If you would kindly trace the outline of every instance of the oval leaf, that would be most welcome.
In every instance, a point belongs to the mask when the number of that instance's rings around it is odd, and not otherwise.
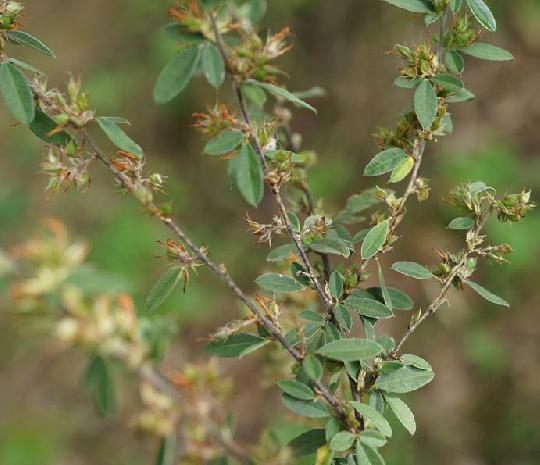
[[[65,131],[57,132],[51,135],[48,134],[58,127],[57,123],[51,118],[49,116],[38,109],[36,109],[34,120],[32,122],[29,127],[36,136],[48,143],[59,146],[61,145],[65,145],[71,141],[72,137]]]
[[[292,93],[285,89],[274,85],[269,83],[257,81],[257,80],[250,79],[244,82],[258,86],[262,88],[268,92],[276,96],[284,99],[294,104],[311,111],[317,113],[316,109],[307,103],[300,99]]]
[[[411,12],[422,13],[431,13],[435,12],[433,5],[430,0],[383,0],[386,2]]]
[[[509,303],[503,299],[492,293],[478,284],[464,278],[464,282],[482,297],[490,302],[501,306],[510,307]]]
[[[310,418],[325,418],[330,416],[328,412],[322,403],[318,402],[301,400],[290,396],[287,394],[282,394],[282,401],[285,406],[294,413],[298,415]]]
[[[387,403],[394,414],[399,421],[411,435],[411,436],[415,434],[416,428],[416,424],[413,412],[410,409],[407,404],[397,397],[389,396],[385,397]]]
[[[347,308],[358,313],[358,314],[372,318],[379,319],[388,318],[393,316],[392,310],[385,305],[376,300],[366,298],[350,297],[344,301],[344,304]]]
[[[26,32],[22,31],[13,30],[6,33],[8,40],[20,45],[25,45],[34,49],[41,53],[54,58],[55,56],[54,52],[41,41],[32,35]]]
[[[417,279],[429,279],[433,278],[433,274],[425,267],[414,262],[397,262],[392,265],[393,270],[410,277]]]
[[[34,100],[30,86],[26,78],[18,68],[9,62],[0,63],[0,92],[7,108],[16,120],[27,125],[33,121],[35,114],[35,107]]]
[[[496,21],[490,9],[483,0],[467,0],[467,4],[469,8],[481,26],[490,31],[495,32],[497,27]]]
[[[329,358],[330,358],[344,362],[366,360],[370,359],[380,354],[384,349],[376,342],[365,339],[350,338],[333,341],[325,345],[318,350],[318,353]]]
[[[255,282],[261,287],[267,290],[278,293],[295,292],[302,290],[303,288],[302,284],[290,277],[282,274],[274,273],[270,273],[261,276],[257,278]]]
[[[375,383],[375,388],[388,392],[395,393],[407,393],[418,389],[431,382],[434,377],[434,373],[429,370],[420,370],[411,366],[405,366],[399,369],[385,373],[380,374]]]
[[[318,448],[326,444],[325,431],[324,429],[312,429],[301,434],[292,440],[288,445],[292,450],[295,457],[299,457],[311,454],[316,452]]]
[[[223,83],[225,76],[225,64],[221,55],[217,47],[213,44],[207,43],[203,50],[201,59],[204,73],[208,81],[213,87],[218,88]]]
[[[236,333],[224,339],[218,339],[210,342],[205,349],[210,354],[223,358],[240,358],[251,353],[269,343],[270,341],[261,337],[252,334],[244,333]]]
[[[221,132],[210,140],[208,142],[203,149],[203,153],[214,156],[224,155],[236,149],[244,140],[244,135],[241,131],[226,130]]]
[[[258,158],[251,144],[244,144],[238,156],[232,158],[229,162],[229,174],[233,180],[236,186],[246,201],[251,205],[255,207],[261,202],[264,194],[264,173]]]
[[[170,269],[163,274],[154,285],[151,290],[146,301],[146,311],[152,311],[158,308],[168,297],[177,285],[181,277],[182,269],[181,265]]]
[[[393,170],[408,158],[407,154],[400,148],[391,148],[378,153],[367,165],[364,170],[364,175],[369,176],[378,176],[384,174]]]
[[[438,108],[438,99],[435,91],[431,83],[425,78],[415,91],[414,100],[414,108],[420,123],[424,131],[430,130],[437,114]]]
[[[200,54],[200,50],[197,46],[185,48],[180,51],[165,67],[160,74],[154,88],[154,101],[159,104],[168,102],[182,92],[192,78],[198,63]]]
[[[362,243],[361,250],[361,255],[363,259],[371,258],[373,256],[380,250],[385,243],[389,225],[389,221],[385,220],[372,228],[367,234],[365,238]]]
[[[355,435],[347,431],[341,431],[334,435],[331,440],[329,444],[331,450],[337,452],[342,452],[347,450],[351,448],[355,440]]]
[[[508,51],[499,47],[484,43],[475,43],[460,50],[464,53],[475,58],[492,61],[510,61],[514,59],[513,55]]]
[[[351,404],[354,408],[357,411],[366,419],[374,425],[381,433],[387,437],[392,437],[392,430],[390,425],[388,421],[374,408],[369,405],[361,403],[362,402],[352,401]]]
[[[448,227],[449,229],[460,230],[467,230],[473,228],[475,225],[475,220],[469,217],[459,217],[454,219],[449,223]]]
[[[310,387],[300,382],[293,380],[286,380],[277,382],[280,389],[285,393],[289,395],[298,399],[307,400],[312,400],[314,397],[314,393]]]
[[[117,124],[117,118],[113,117],[97,117],[96,121],[113,144],[120,149],[134,154],[139,157],[143,157],[143,152],[140,146],[133,141]]]

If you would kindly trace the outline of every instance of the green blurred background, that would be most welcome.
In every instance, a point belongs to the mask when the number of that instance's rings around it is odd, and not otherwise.
[[[414,441],[401,432],[385,451],[388,465],[540,465],[540,286],[540,212],[535,212],[522,224],[511,227],[493,223],[487,227],[493,241],[509,242],[515,249],[510,267],[482,265],[477,280],[512,303],[510,312],[498,310],[469,292],[451,294],[452,306],[441,311],[411,341],[408,349],[430,360],[438,376],[433,384],[413,397],[419,429]],[[226,263],[232,275],[247,289],[253,289],[253,279],[264,270],[267,249],[255,247],[242,217],[246,207],[226,178],[225,165],[200,154],[204,140],[191,128],[193,114],[218,100],[216,92],[200,79],[170,105],[158,107],[151,102],[154,79],[176,48],[160,31],[169,2],[158,0],[94,0],[90,2],[59,0],[27,0],[27,29],[45,41],[58,55],[56,62],[21,49],[18,57],[46,71],[53,86],[63,86],[68,71],[82,72],[92,103],[104,115],[125,115],[132,123],[131,134],[146,150],[149,169],[169,175],[168,190],[179,218],[196,240],[207,244],[216,260]],[[294,49],[279,62],[290,75],[288,87],[297,91],[321,84],[328,96],[313,101],[320,115],[296,111],[293,130],[303,133],[305,147],[317,149],[321,160],[310,177],[315,195],[325,197],[325,206],[336,211],[348,196],[373,184],[361,174],[375,150],[371,135],[379,125],[389,125],[411,98],[407,91],[391,86],[397,71],[397,59],[383,54],[398,42],[412,44],[423,36],[421,19],[375,0],[269,0],[268,14],[262,26],[275,32],[288,24],[293,31]],[[476,101],[453,107],[454,135],[429,146],[423,171],[433,184],[430,202],[419,205],[411,201],[410,213],[401,230],[405,237],[388,260],[406,259],[434,264],[433,248],[460,248],[463,234],[444,229],[454,213],[439,201],[456,183],[481,179],[501,192],[540,187],[540,26],[540,0],[490,1],[500,25],[498,34],[482,39],[511,50],[517,58],[512,64],[468,61],[465,85],[477,95]],[[125,428],[125,419],[137,397],[126,380],[118,417],[100,420],[79,387],[85,365],[83,355],[51,351],[46,332],[22,319],[9,318],[2,312],[0,316],[0,465],[139,465],[152,463],[157,444],[138,438]],[[143,215],[136,203],[115,193],[108,176],[95,166],[90,192],[44,197],[45,177],[37,172],[43,155],[39,142],[22,127],[10,127],[11,119],[0,106],[0,244],[3,249],[31,236],[42,217],[52,216],[64,221],[74,235],[92,243],[91,263],[122,280],[140,304],[165,264],[153,257],[160,251],[156,240],[168,238],[162,226]],[[176,293],[160,311],[160,317],[181,322],[169,360],[178,365],[185,360],[205,360],[203,337],[237,313],[237,303],[209,272],[201,271],[185,294]],[[253,441],[266,423],[282,424],[288,416],[280,406],[276,389],[256,382],[262,370],[255,358],[223,365],[225,371],[251,383],[237,382],[230,408],[239,411],[239,439]],[[435,287],[407,280],[402,283],[421,306],[434,295]],[[255,218],[268,218],[273,212],[272,202],[265,202]],[[408,321],[396,319],[393,334],[402,332]]]

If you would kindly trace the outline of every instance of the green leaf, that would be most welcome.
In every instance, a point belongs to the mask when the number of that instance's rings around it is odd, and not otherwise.
[[[323,367],[320,361],[315,355],[309,354],[304,359],[302,366],[304,372],[308,378],[312,380],[316,380],[320,379],[323,373]]]
[[[231,159],[229,163],[229,173],[238,189],[246,201],[254,207],[260,203],[264,194],[264,174],[259,159],[250,143],[243,145],[238,156]]]
[[[399,77],[395,79],[394,84],[396,87],[408,89],[414,89],[422,82],[422,78],[413,78],[415,79],[408,78],[404,76],[399,76]]]
[[[433,77],[434,83],[438,84],[442,88],[447,91],[452,92],[459,92],[463,87],[463,82],[457,77],[450,74],[439,74]]]
[[[350,401],[351,405],[366,419],[377,429],[384,435],[387,437],[392,437],[392,429],[388,421],[375,409],[369,405],[360,402],[354,401]]]
[[[386,437],[379,432],[375,430],[367,430],[363,431],[360,437],[360,442],[371,448],[378,448],[382,447],[386,445],[387,441]]]
[[[240,358],[253,352],[269,343],[269,340],[252,334],[244,333],[237,333],[223,339],[217,339],[210,342],[205,349],[210,354],[223,358]]]
[[[296,292],[302,290],[303,288],[302,284],[290,277],[282,274],[274,273],[270,273],[258,277],[255,282],[261,287],[267,290],[274,292],[281,293]]]
[[[411,435],[411,436],[415,434],[416,429],[416,425],[414,415],[410,409],[405,402],[403,402],[400,398],[392,396],[385,396],[386,401],[392,411],[396,417],[404,427]]]
[[[31,123],[35,115],[35,107],[34,100],[31,89],[27,80],[23,73],[15,66],[11,63],[5,62],[0,65],[0,92],[7,108],[16,120],[22,123],[27,124]]]
[[[87,393],[91,396],[98,411],[103,416],[109,416],[114,414],[116,410],[116,401],[113,382],[108,365],[105,359],[98,355],[93,355],[88,366],[83,382],[83,386]]]
[[[453,13],[456,14],[460,9],[462,5],[462,0],[451,0],[450,2],[450,6],[451,8]]]
[[[243,83],[241,87],[243,92],[250,101],[260,108],[263,107],[267,100],[267,96],[263,89],[255,85],[247,83]]]
[[[497,27],[496,21],[490,9],[483,0],[467,0],[467,4],[469,8],[481,26],[490,31],[495,32]]]
[[[165,67],[160,74],[154,88],[154,101],[158,104],[167,103],[183,91],[191,79],[197,67],[200,55],[200,48],[197,46],[193,46],[182,49]]]
[[[334,312],[337,323],[345,330],[349,332],[352,327],[352,319],[351,315],[345,306],[338,303],[334,308]]]
[[[368,360],[380,354],[383,349],[378,343],[365,339],[350,338],[348,339],[342,339],[331,342],[325,345],[318,350],[317,353],[332,359],[342,361],[342,362],[353,361]]]
[[[409,366],[405,366],[396,370],[380,374],[375,383],[375,388],[388,392],[395,393],[407,393],[418,389],[429,383],[434,377],[434,373],[429,370],[420,370],[414,367]]]
[[[351,296],[345,300],[344,305],[349,309],[356,312],[361,315],[366,316],[371,318],[380,319],[388,318],[393,316],[392,310],[378,301],[368,298],[360,298]]]
[[[29,127],[36,136],[48,143],[59,146],[64,145],[72,141],[72,137],[65,131],[58,132],[50,136],[48,134],[56,128],[57,126],[56,122],[46,114],[36,108],[35,117]]]
[[[392,287],[387,287],[387,290],[392,302],[392,308],[397,310],[408,311],[412,309],[414,305],[413,301],[407,294],[400,290]],[[361,294],[353,290],[352,297],[374,298],[378,300],[379,302],[384,303],[384,298],[380,287],[372,287],[367,289],[368,295]]]
[[[139,157],[143,157],[143,152],[140,146],[137,144],[118,126],[116,118],[112,117],[97,117],[96,121],[104,132],[114,145],[120,149],[134,154]]]
[[[330,441],[329,446],[332,451],[338,452],[342,452],[347,450],[351,448],[356,438],[353,434],[347,431],[341,431],[334,435]]]
[[[462,280],[476,292],[485,299],[494,304],[507,307],[511,307],[509,303],[503,299],[492,293],[478,284],[471,281],[467,279]]]
[[[464,71],[465,63],[463,56],[459,52],[454,50],[446,51],[445,58],[445,63],[448,70],[453,73],[460,74]]]
[[[224,130],[208,141],[203,150],[203,153],[214,156],[218,156],[226,154],[235,150],[244,141],[245,137],[242,132],[234,130]]]
[[[388,231],[389,224],[389,220],[385,220],[377,225],[370,229],[362,243],[361,250],[361,255],[363,259],[371,258],[373,256],[381,249],[385,242]]]
[[[317,113],[316,109],[307,103],[300,99],[292,93],[285,89],[274,85],[269,83],[257,81],[257,80],[250,79],[245,82],[251,84],[258,86],[262,88],[273,95],[284,99],[294,104],[311,111]]]
[[[356,449],[356,465],[373,465],[366,451],[367,449],[361,444],[364,434],[368,431],[364,432],[364,430],[360,436],[360,441],[357,442]]]
[[[158,308],[169,296],[177,285],[180,280],[183,268],[180,266],[175,266],[164,273],[153,286],[146,300],[146,311],[152,311]]]
[[[25,62],[18,60],[14,58],[8,58],[8,60],[6,60],[19,68],[30,72],[39,75],[43,75],[44,73],[40,70],[33,66]]]
[[[412,354],[403,354],[400,358],[400,360],[403,364],[412,366],[422,370],[432,370],[431,365],[427,361],[420,357]]]
[[[327,410],[321,402],[315,401],[308,401],[297,399],[288,395],[289,394],[282,394],[282,401],[285,406],[294,413],[298,415],[310,418],[326,418],[330,415]]]
[[[475,95],[471,92],[468,90],[464,88],[456,94],[450,96],[445,99],[449,103],[457,103],[470,101],[474,99]]]
[[[401,148],[396,148],[394,147],[378,153],[374,157],[366,166],[364,170],[364,175],[369,176],[378,176],[384,174],[393,170],[409,157]]]
[[[461,49],[461,52],[478,59],[493,61],[510,61],[514,59],[513,55],[508,51],[502,48],[488,44],[484,43],[475,43],[465,48]]]
[[[339,300],[343,292],[344,284],[342,274],[334,270],[330,276],[328,284],[331,296],[335,299]]]
[[[467,217],[459,217],[454,219],[449,223],[448,227],[449,229],[460,230],[467,230],[473,228],[475,225],[475,221],[473,218]]]
[[[311,454],[317,451],[318,448],[326,444],[325,431],[324,429],[312,429],[301,434],[292,440],[288,445],[292,449],[294,457],[299,457]]]
[[[181,42],[192,44],[199,44],[205,41],[205,36],[201,33],[191,33],[181,24],[176,22],[165,25],[163,29],[168,38],[176,41]]]
[[[391,174],[390,181],[392,183],[397,183],[401,181],[406,178],[409,173],[410,173],[414,166],[414,158],[409,156],[400,162],[400,164],[393,169]]]
[[[41,41],[32,35],[26,32],[22,31],[13,30],[5,33],[8,39],[8,40],[20,45],[25,45],[34,49],[41,53],[51,57],[55,58],[54,52]]]
[[[305,400],[312,400],[314,397],[314,393],[310,387],[298,381],[292,380],[285,380],[277,382],[280,389],[287,394],[295,398]]]
[[[217,47],[211,43],[207,43],[203,48],[201,60],[202,60],[202,67],[205,75],[208,81],[213,87],[218,88],[223,82],[225,78],[225,63]]]
[[[426,79],[416,88],[414,98],[414,108],[418,119],[424,131],[430,130],[432,126],[438,111],[438,100],[437,95],[431,83]]]
[[[156,461],[156,465],[172,465],[174,462],[174,457],[175,445],[174,436],[170,434],[170,436],[162,438],[160,444]]]
[[[291,253],[296,253],[296,248],[294,244],[284,244],[271,251],[268,255],[266,260],[269,262],[276,262],[284,260],[288,258]]]
[[[309,244],[309,248],[314,251],[319,253],[328,254],[332,254],[341,255],[347,258],[350,256],[351,251],[349,247],[346,242],[340,239],[327,237],[317,240],[316,240]]]
[[[431,13],[435,12],[433,5],[430,0],[383,0],[386,2],[411,12],[420,13]]]
[[[365,447],[365,452],[368,458],[371,465],[385,465],[385,462],[383,458],[379,452],[375,449],[369,447]]]
[[[393,270],[410,277],[417,279],[429,279],[433,278],[432,273],[425,267],[414,262],[397,262],[392,265]]]

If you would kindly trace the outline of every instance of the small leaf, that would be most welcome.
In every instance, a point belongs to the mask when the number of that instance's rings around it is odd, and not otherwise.
[[[284,260],[288,258],[291,253],[296,253],[296,248],[294,244],[284,244],[271,251],[268,255],[266,260],[269,262],[276,262]]]
[[[269,340],[252,334],[244,333],[237,333],[223,339],[212,340],[205,348],[206,352],[222,358],[240,358],[253,352],[269,343]]]
[[[378,176],[384,174],[393,170],[409,157],[401,148],[396,148],[394,147],[378,153],[374,157],[366,166],[364,170],[364,175],[369,176]]]
[[[478,59],[493,61],[510,61],[514,59],[513,55],[508,51],[502,48],[488,44],[484,43],[475,43],[465,48],[461,49],[461,52]]]
[[[251,144],[244,144],[241,149],[239,155],[231,159],[229,163],[229,173],[238,189],[246,201],[251,205],[255,207],[261,202],[264,194],[264,173],[258,158]]]
[[[414,158],[410,156],[406,156],[408,157],[401,161],[399,165],[394,168],[391,174],[390,181],[392,183],[397,183],[401,181],[406,178],[409,173],[410,173],[414,166]]]
[[[404,427],[410,434],[412,437],[415,433],[416,429],[416,424],[413,412],[410,409],[405,402],[403,402],[400,398],[391,396],[386,396],[385,398],[387,403],[392,411],[396,417]]]
[[[270,93],[276,96],[284,99],[294,104],[311,111],[317,113],[316,109],[307,103],[300,99],[292,93],[285,89],[274,85],[269,83],[257,81],[258,80],[248,79],[246,83],[255,85],[260,87],[264,89]]]
[[[146,311],[152,311],[158,308],[168,297],[177,285],[180,280],[182,272],[182,266],[175,266],[164,273],[153,286],[146,301]]]
[[[422,81],[422,79],[420,78],[411,79],[404,76],[400,76],[394,80],[394,85],[397,87],[408,89],[415,89]]]
[[[464,88],[456,94],[450,96],[445,99],[449,103],[454,103],[465,102],[473,100],[476,97],[473,93],[468,90]]]
[[[293,380],[285,380],[277,382],[280,389],[287,394],[295,398],[305,400],[312,400],[314,397],[314,393],[311,388],[304,384],[300,382]]]
[[[452,72],[457,74],[461,74],[464,70],[465,64],[463,56],[459,52],[454,50],[446,51],[445,58],[445,63],[448,70]]]
[[[295,457],[299,457],[311,454],[317,451],[318,448],[326,444],[325,431],[324,429],[312,429],[301,434],[292,440],[288,445],[292,450]]]
[[[44,75],[44,73],[40,70],[33,66],[25,62],[18,60],[14,58],[8,58],[8,60],[6,60],[19,68],[30,72],[39,75]]]
[[[52,135],[49,135],[50,132],[57,128],[56,122],[46,114],[36,108],[35,117],[29,127],[34,134],[46,142],[58,146],[65,145],[71,141],[72,141],[72,137],[65,131],[57,132]]]
[[[361,415],[375,426],[381,433],[387,437],[392,437],[392,429],[388,421],[374,408],[369,405],[361,403],[362,402],[352,401],[351,404]]]
[[[352,320],[351,315],[345,306],[340,304],[337,304],[334,309],[334,312],[337,323],[345,330],[349,332],[352,327]]]
[[[378,431],[374,430],[366,430],[362,432],[360,438],[360,442],[371,448],[378,448],[382,447],[387,444],[387,438]],[[384,398],[383,400],[383,406],[384,404]]]
[[[368,298],[360,298],[351,296],[345,300],[344,305],[349,309],[358,313],[358,314],[372,318],[379,319],[388,318],[393,316],[392,310],[386,306],[376,300]]]
[[[347,450],[351,448],[355,440],[355,435],[347,431],[341,431],[334,435],[329,444],[331,450],[338,452],[342,452]]]
[[[492,293],[478,284],[471,281],[467,279],[462,280],[476,292],[485,299],[494,304],[507,307],[511,307],[509,303],[503,299]]]
[[[404,366],[404,367],[385,373],[380,374],[375,383],[375,388],[388,392],[395,393],[407,393],[418,389],[429,383],[434,377],[434,373],[429,370],[420,370],[414,367],[408,366]]]
[[[330,415],[322,403],[317,401],[308,401],[297,399],[288,395],[289,394],[282,394],[282,401],[285,406],[294,413],[298,415],[310,418],[326,418]]]
[[[203,150],[203,153],[214,156],[218,156],[226,154],[233,151],[238,148],[245,138],[243,132],[232,130],[224,130],[208,141]]]
[[[495,32],[497,27],[496,21],[490,9],[483,0],[467,0],[467,4],[469,8],[481,26],[490,31]]]
[[[221,55],[217,47],[211,43],[207,43],[203,49],[201,58],[203,71],[208,81],[213,87],[218,88],[223,83],[225,76],[225,64]]]
[[[431,83],[426,79],[416,88],[414,98],[414,108],[420,123],[424,131],[430,130],[432,126],[438,111],[438,100],[437,95]]]
[[[315,356],[310,354],[306,356],[304,360],[302,365],[304,372],[309,379],[314,380],[318,380],[322,375],[323,371],[323,367],[319,359]]]
[[[382,248],[385,242],[388,231],[389,225],[389,220],[385,220],[372,228],[367,234],[365,238],[362,243],[361,250],[361,255],[363,259],[371,258],[373,256]]]
[[[414,262],[397,262],[392,265],[393,270],[410,277],[417,279],[429,279],[433,278],[432,273],[425,267]]]
[[[34,49],[41,53],[51,57],[55,58],[55,55],[50,48],[46,46],[43,42],[27,32],[14,30],[5,33],[8,39],[8,40],[20,45],[25,45]]]
[[[303,288],[302,284],[290,277],[282,274],[274,273],[270,273],[258,277],[255,282],[261,287],[265,289],[270,291],[279,293],[296,292],[302,290]]]
[[[200,48],[197,46],[193,46],[182,49],[165,67],[160,74],[154,88],[154,101],[158,104],[167,103],[183,91],[191,79],[197,67],[200,55]]]
[[[116,410],[116,401],[113,382],[108,365],[105,359],[98,355],[94,355],[91,359],[83,381],[83,385],[86,391],[92,396],[95,405],[99,413],[103,416],[109,416],[114,414]]]
[[[0,64],[0,92],[7,108],[16,120],[27,125],[33,121],[35,114],[35,107],[34,100],[30,86],[24,74],[15,66],[11,63],[5,62]]]
[[[327,237],[317,240],[316,240],[309,244],[309,248],[314,251],[319,253],[326,254],[334,254],[341,255],[347,258],[350,256],[351,251],[349,247],[346,242],[340,239]]]
[[[454,219],[449,223],[448,227],[449,229],[460,230],[467,230],[473,228],[475,225],[475,221],[473,218],[467,217],[459,217]]]
[[[452,10],[452,11],[455,15],[460,9],[462,5],[462,0],[450,0],[450,6]]]
[[[403,364],[413,366],[419,369],[424,370],[432,370],[431,365],[427,361],[420,357],[412,354],[403,354],[400,358],[400,360]]]
[[[400,290],[392,287],[387,287],[387,290],[392,302],[392,307],[398,310],[407,311],[412,310],[414,304],[411,298],[407,294]],[[367,294],[360,294],[357,290],[352,293],[352,297],[373,298],[384,304],[384,298],[380,287],[372,287],[367,289]]]
[[[242,83],[242,90],[246,97],[257,106],[262,109],[267,100],[267,96],[263,89],[255,85],[247,83]]]
[[[462,81],[457,77],[450,74],[439,74],[433,77],[434,83],[438,84],[442,88],[447,91],[452,92],[459,92],[464,86]]]
[[[435,12],[433,5],[430,0],[383,0],[386,2],[411,12],[422,13],[431,13]]]
[[[351,339],[343,339],[334,341],[327,344],[320,348],[317,352],[318,353],[332,359],[344,362],[353,361],[368,360],[380,354],[383,349],[378,343],[365,339],[349,338]]]
[[[328,284],[331,296],[335,299],[339,300],[343,292],[344,284],[342,274],[334,270],[330,276]]]
[[[115,117],[97,117],[96,121],[114,145],[120,149],[134,154],[139,157],[143,157],[143,152],[140,146],[133,141],[118,125]]]
[[[192,33],[187,30],[183,25],[177,22],[176,22],[165,25],[163,30],[170,40],[171,39],[180,42],[192,44],[199,44],[205,41],[205,36],[201,33]]]

